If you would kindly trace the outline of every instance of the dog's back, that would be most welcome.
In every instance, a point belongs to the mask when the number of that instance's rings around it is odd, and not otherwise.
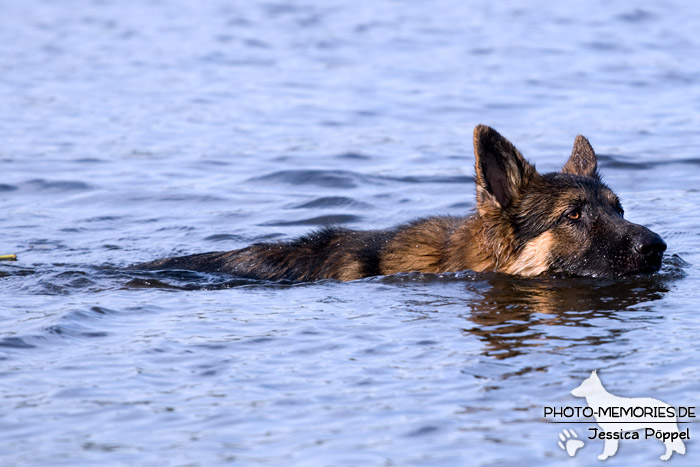
[[[355,231],[337,228],[326,228],[288,242],[266,243],[254,244],[245,248],[228,252],[214,252],[160,260],[137,266],[142,269],[179,269],[209,272],[223,272],[246,278],[268,280],[312,281],[327,278],[341,280],[351,280],[363,277],[382,274],[379,258],[381,249],[394,235],[394,231]]]
[[[149,270],[177,269],[207,272],[223,272],[246,278],[265,280],[313,281],[323,279],[350,280],[405,271],[443,272],[449,269],[447,259],[449,252],[444,249],[448,234],[458,226],[464,219],[447,217],[437,217],[404,225],[390,230],[358,231],[340,228],[326,228],[301,237],[289,242],[261,243],[230,252],[215,252],[164,259],[138,265],[134,268]]]

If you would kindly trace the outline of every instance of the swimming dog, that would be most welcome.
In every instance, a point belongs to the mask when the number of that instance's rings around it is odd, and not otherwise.
[[[229,273],[238,277],[265,280],[286,280],[298,282],[332,279],[347,281],[372,276],[406,272],[439,273],[464,270],[489,271],[522,276],[553,274],[606,277],[655,272],[659,270],[666,245],[660,236],[645,227],[625,220],[620,200],[602,181],[598,173],[596,155],[588,140],[580,135],[576,137],[572,153],[560,172],[541,174],[527,161],[510,141],[488,126],[478,124],[474,131],[477,206],[474,213],[466,217],[443,216],[426,218],[385,230],[359,231],[336,227],[327,227],[290,241],[256,244],[230,252],[212,252],[158,260],[132,266],[144,270],[173,269]]]

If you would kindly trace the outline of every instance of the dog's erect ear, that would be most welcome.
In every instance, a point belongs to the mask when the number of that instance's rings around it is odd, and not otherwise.
[[[524,186],[535,173],[535,168],[527,162],[513,144],[493,129],[484,125],[477,125],[474,130],[474,145],[476,160],[476,173],[478,187],[483,189],[478,189],[479,203],[487,201],[483,195],[484,189],[486,193],[486,197],[494,200],[503,208],[507,208],[516,200]]]
[[[583,135],[578,135],[575,139],[574,145],[571,156],[561,171],[566,174],[577,175],[587,177],[597,177],[597,157],[592,147],[587,139]]]

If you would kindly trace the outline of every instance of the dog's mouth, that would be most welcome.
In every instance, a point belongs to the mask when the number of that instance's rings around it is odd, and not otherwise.
[[[630,258],[631,262],[620,264],[616,267],[609,264],[599,264],[598,267],[588,264],[588,267],[571,269],[561,268],[552,268],[545,274],[553,274],[565,276],[575,277],[606,278],[611,279],[637,275],[650,275],[659,271],[662,265],[663,253],[659,253],[651,257],[650,256]]]
[[[651,274],[655,273],[659,271],[661,267],[661,261],[659,261],[658,264],[646,264],[639,268],[639,270],[628,273],[630,274]]]
[[[654,252],[643,256],[640,260],[636,269],[629,272],[628,274],[651,274],[655,273],[659,271],[662,265],[663,251],[656,251]]]

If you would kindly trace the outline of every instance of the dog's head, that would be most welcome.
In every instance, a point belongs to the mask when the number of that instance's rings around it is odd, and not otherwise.
[[[506,224],[510,227],[510,235],[513,245],[509,253],[511,258],[500,258],[503,272],[530,275],[546,272],[599,277],[614,277],[628,274],[651,273],[659,270],[666,245],[660,236],[645,227],[625,220],[622,205],[614,192],[601,181],[597,171],[597,159],[594,151],[586,138],[580,135],[576,137],[572,154],[560,172],[540,174],[507,139],[491,128],[479,124],[474,132],[477,184],[477,206],[480,216],[489,223]]]
[[[577,387],[572,390],[571,394],[576,397],[585,397],[590,396],[596,393],[603,392],[605,391],[599,378],[597,375],[596,369],[591,374],[591,376],[586,379]]]

